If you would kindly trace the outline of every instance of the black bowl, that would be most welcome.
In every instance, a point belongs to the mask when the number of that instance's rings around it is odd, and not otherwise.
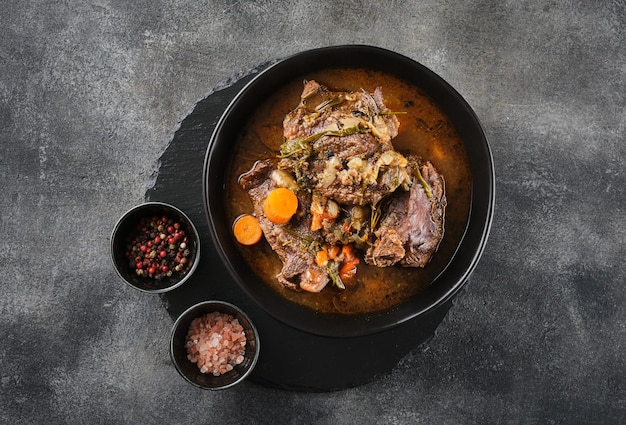
[[[391,51],[371,46],[350,45],[322,48],[303,52],[282,60],[266,69],[249,82],[231,102],[218,122],[209,144],[204,165],[204,200],[211,236],[222,260],[235,282],[270,315],[295,328],[318,335],[334,337],[351,337],[370,334],[392,328],[408,320],[422,316],[450,300],[463,286],[476,265],[485,246],[492,220],[495,195],[495,178],[491,152],[485,135],[477,116],[459,93],[438,75],[411,59]],[[435,102],[451,120],[465,145],[472,176],[471,207],[465,232],[451,261],[426,290],[405,303],[385,312],[351,316],[326,314],[320,314],[284,299],[260,279],[244,260],[231,233],[231,226],[226,217],[224,191],[228,160],[232,154],[233,142],[241,132],[243,125],[262,101],[287,83],[303,75],[331,67],[358,67],[390,73],[415,85]]]
[[[203,389],[218,390],[229,388],[243,381],[253,370],[258,360],[260,349],[260,342],[257,330],[247,315],[239,308],[229,303],[215,300],[202,302],[189,308],[178,317],[172,328],[170,342],[170,357],[180,375],[191,384]],[[246,344],[243,363],[237,365],[229,372],[216,376],[210,373],[202,373],[196,364],[191,362],[187,357],[187,350],[185,346],[185,340],[192,321],[196,318],[212,312],[216,312],[228,314],[236,318],[244,329],[246,337]]]
[[[124,282],[135,289],[149,293],[162,293],[170,291],[180,286],[189,279],[197,267],[200,256],[200,239],[196,227],[185,213],[172,205],[160,202],[148,202],[133,207],[120,218],[114,227],[111,238],[111,258],[116,272]],[[164,276],[160,279],[151,278],[147,276],[138,276],[135,271],[129,264],[129,260],[126,256],[128,238],[137,228],[141,219],[155,216],[160,217],[164,215],[178,222],[188,239],[187,244],[190,254],[187,258],[191,265],[185,274],[173,273],[171,277]]]

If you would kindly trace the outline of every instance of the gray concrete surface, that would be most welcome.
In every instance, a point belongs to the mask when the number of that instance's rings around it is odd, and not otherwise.
[[[491,423],[538,424],[614,424],[626,422],[626,267],[626,172],[626,5],[624,1],[377,1],[128,1],[110,0],[64,2],[0,0],[0,181],[2,186],[0,256],[0,423],[42,424],[124,423],[439,424]],[[111,226],[124,211],[141,201],[159,173],[159,160],[178,124],[203,95],[234,80],[255,66],[309,48],[348,43],[371,44],[403,53],[436,71],[464,95],[482,120],[493,150],[497,176],[497,205],[491,237],[481,262],[434,338],[407,356],[390,374],[368,385],[337,392],[308,394],[275,390],[250,383],[219,393],[198,391],[179,378],[168,357],[167,340],[172,321],[158,299],[123,287],[110,266],[108,248]]]

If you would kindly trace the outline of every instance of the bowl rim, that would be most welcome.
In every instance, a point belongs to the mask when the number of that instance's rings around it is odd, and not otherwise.
[[[188,215],[179,208],[171,204],[159,201],[148,201],[136,205],[127,210],[116,222],[111,233],[110,242],[110,258],[114,269],[119,278],[127,285],[141,292],[153,294],[162,294],[173,290],[184,284],[193,274],[197,268],[200,259],[201,247],[200,237],[195,225]],[[185,276],[177,282],[171,285],[162,288],[150,289],[137,286],[128,280],[119,270],[121,266],[117,263],[115,253],[115,246],[116,236],[120,228],[124,223],[129,218],[140,210],[149,207],[156,207],[173,210],[183,218],[189,226],[195,240],[195,248],[196,250],[193,263]]]
[[[355,337],[384,331],[419,316],[425,315],[441,306],[453,298],[465,284],[477,265],[484,251],[492,224],[495,206],[495,171],[492,152],[482,125],[475,112],[459,92],[440,76],[415,60],[396,52],[374,46],[356,44],[325,47],[302,51],[275,62],[261,71],[236,94],[225,109],[215,127],[207,147],[203,171],[203,196],[205,215],[209,225],[209,233],[221,260],[231,277],[244,292],[269,315],[293,328],[313,334],[329,337]],[[274,293],[274,299],[280,298],[285,305],[281,305],[281,312],[267,306],[266,301],[273,298],[262,291],[245,284],[245,271],[238,270],[229,257],[220,237],[220,226],[211,212],[216,208],[212,203],[211,178],[223,179],[223,175],[212,173],[211,166],[219,155],[215,151],[220,147],[217,142],[230,116],[244,106],[246,98],[261,90],[257,87],[267,82],[275,75],[288,74],[293,81],[298,75],[333,67],[320,65],[313,69],[302,69],[300,61],[310,63],[326,56],[335,57],[339,55],[376,55],[406,65],[408,69],[400,71],[418,73],[436,86],[427,88],[441,92],[463,116],[457,119],[465,121],[471,126],[471,132],[476,132],[477,141],[464,141],[468,156],[481,156],[481,169],[472,169],[472,186],[471,203],[466,227],[459,243],[448,264],[433,281],[428,289],[412,298],[424,298],[421,302],[408,301],[387,311],[352,316],[314,313],[310,310],[304,320],[296,315],[309,310],[281,297],[264,282],[260,282]],[[440,280],[449,275],[452,263],[462,270],[455,273],[451,283],[442,291]],[[432,295],[431,289],[440,286],[430,301],[425,298],[425,291]],[[403,312],[408,304],[414,305],[415,309],[409,313]],[[456,264],[462,248],[464,256],[462,264]],[[367,324],[380,320],[380,325],[370,328]],[[479,174],[483,185],[477,188],[476,179]],[[469,146],[479,148],[480,152],[470,152]],[[469,235],[474,241],[471,247],[467,247]],[[401,77],[401,75],[385,68],[386,71]],[[376,65],[377,70],[388,65]],[[442,102],[434,99],[440,107]]]
[[[179,315],[173,324],[170,333],[170,339],[169,350],[170,358],[178,374],[195,387],[205,390],[217,391],[230,388],[244,381],[252,372],[257,364],[260,353],[261,344],[258,330],[248,314],[244,312],[241,308],[229,302],[215,299],[212,299],[199,302],[189,307]],[[214,387],[205,386],[193,380],[185,374],[175,356],[175,335],[182,322],[188,319],[188,316],[195,310],[202,310],[202,308],[211,306],[222,306],[231,309],[241,316],[246,319],[255,338],[256,345],[253,358],[251,362],[242,375],[235,380],[225,385]],[[210,312],[205,313],[199,312],[194,318]],[[219,310],[210,310],[214,312]]]

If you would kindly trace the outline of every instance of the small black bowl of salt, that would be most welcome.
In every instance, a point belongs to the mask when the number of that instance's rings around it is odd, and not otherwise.
[[[239,308],[227,302],[212,300],[202,302],[189,308],[178,317],[172,328],[170,346],[170,356],[179,374],[191,384],[202,389],[219,390],[229,388],[243,381],[252,371],[258,359],[260,348],[258,332],[248,316]]]

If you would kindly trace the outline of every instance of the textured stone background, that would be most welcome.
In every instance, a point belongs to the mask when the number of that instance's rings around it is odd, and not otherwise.
[[[346,424],[357,423],[435,423],[600,424],[626,422],[626,267],[626,172],[626,5],[624,1],[377,1],[105,1],[4,1],[0,1],[0,174],[1,178],[0,423],[223,423]],[[497,205],[490,239],[480,264],[433,339],[407,356],[390,374],[370,384],[340,392],[308,394],[275,390],[247,382],[224,393],[197,391],[179,377],[170,362],[166,340],[173,322],[157,298],[138,293],[120,283],[109,263],[109,234],[118,216],[143,199],[159,172],[159,160],[179,123],[198,100],[259,65],[310,48],[349,43],[369,44],[391,49],[419,61],[441,75],[467,99],[482,120],[493,151],[497,176]]]

